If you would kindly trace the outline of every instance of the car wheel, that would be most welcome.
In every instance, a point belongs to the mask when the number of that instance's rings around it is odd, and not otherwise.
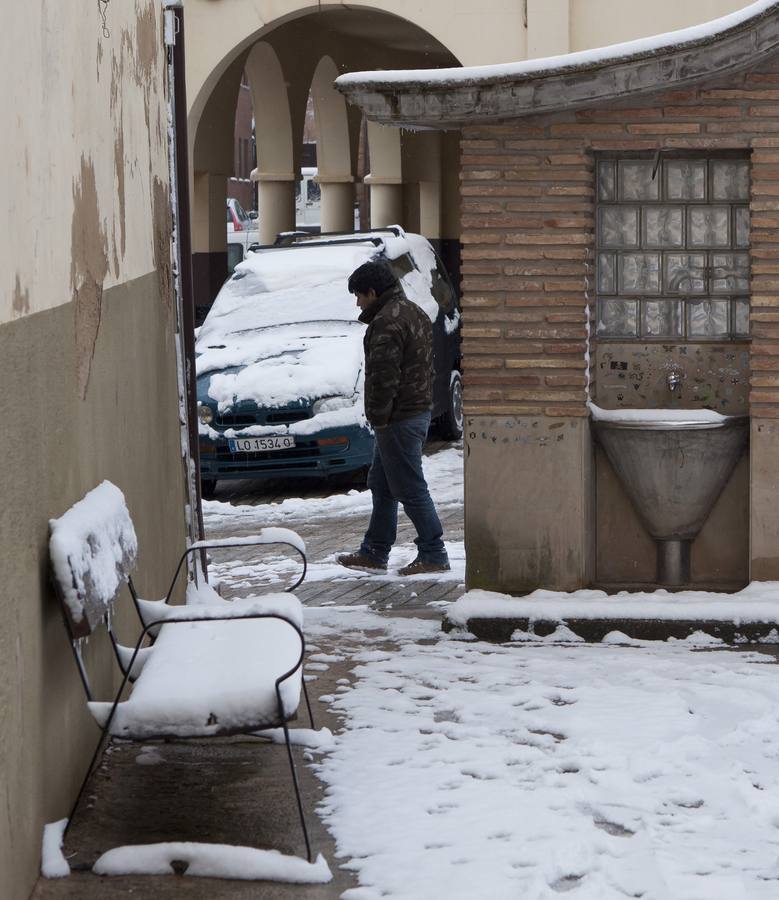
[[[215,490],[217,482],[216,479],[201,479],[201,494],[204,499],[212,499],[215,494]]]
[[[439,419],[439,429],[442,437],[447,440],[456,440],[462,437],[463,431],[463,396],[462,379],[460,373],[455,370],[451,374],[447,409]]]

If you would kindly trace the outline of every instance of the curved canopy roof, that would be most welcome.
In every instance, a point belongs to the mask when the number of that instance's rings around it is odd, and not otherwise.
[[[409,127],[445,129],[470,124],[493,123],[530,115],[614,102],[669,88],[684,87],[752,67],[779,50],[779,0],[758,0],[740,11],[697,26],[657,36],[566,55],[505,64],[464,68],[347,73],[336,80],[336,87],[372,121]]]

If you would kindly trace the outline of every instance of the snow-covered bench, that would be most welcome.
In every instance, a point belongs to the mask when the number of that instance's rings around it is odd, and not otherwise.
[[[301,604],[291,591],[302,582],[306,568],[305,544],[295,532],[279,528],[264,529],[256,536],[193,544],[181,557],[164,600],[146,601],[138,596],[131,575],[136,563],[138,547],[135,531],[121,490],[106,480],[57,519],[50,520],[50,555],[56,592],[60,598],[76,662],[92,713],[101,728],[101,737],[68,820],[69,824],[107,736],[143,741],[155,738],[202,738],[283,728],[295,793],[309,860],[311,853],[286,723],[296,716],[303,689],[313,728],[313,718],[301,673],[305,648]],[[188,592],[187,605],[168,605],[188,555],[205,548],[287,544],[302,557],[303,574],[287,591],[228,603],[206,585]],[[95,700],[80,645],[100,624],[106,627],[122,675],[120,688],[111,702]],[[141,621],[141,634],[133,647],[120,646],[112,626],[112,609],[125,582]],[[129,697],[121,699],[131,683]]]

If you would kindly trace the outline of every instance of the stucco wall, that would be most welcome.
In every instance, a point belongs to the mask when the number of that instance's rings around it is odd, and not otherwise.
[[[153,231],[132,226],[146,219],[160,184],[167,182],[166,129],[162,90],[161,15],[159,2],[140,0],[132,4],[109,4],[107,16],[110,38],[102,35],[96,3],[6,4],[0,45],[7,83],[0,95],[0,114],[7,127],[2,141],[3,215],[7,218],[0,247],[0,323],[71,301],[74,290],[98,281],[104,288],[142,275],[155,267]]]
[[[184,543],[184,481],[181,457],[170,267],[170,240],[161,8],[155,0],[137,0],[132,4],[110,4],[107,9],[108,38],[103,36],[96,3],[15,5],[4,11],[1,42],[8,83],[0,96],[6,129],[3,140],[3,223],[0,259],[4,289],[0,295],[0,374],[4,453],[0,477],[0,878],[2,900],[27,898],[39,870],[42,824],[66,816],[99,732],[90,719],[60,613],[49,586],[47,550],[48,523],[106,477],[123,489],[139,533],[141,589],[152,597],[163,592],[170,567]],[[97,638],[86,649],[96,691],[105,696],[112,686],[113,664]],[[124,628],[133,617],[120,616]]]

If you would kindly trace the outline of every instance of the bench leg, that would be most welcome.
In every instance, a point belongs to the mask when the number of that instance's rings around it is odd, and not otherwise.
[[[290,743],[289,732],[286,722],[283,722],[282,725],[295,794],[300,819],[305,841],[308,863],[312,862],[312,856],[310,842],[304,815],[302,802],[298,782],[295,765]]]
[[[308,712],[310,722],[310,726],[313,731],[315,728],[314,719],[305,680],[302,680],[302,684],[304,696]]]

